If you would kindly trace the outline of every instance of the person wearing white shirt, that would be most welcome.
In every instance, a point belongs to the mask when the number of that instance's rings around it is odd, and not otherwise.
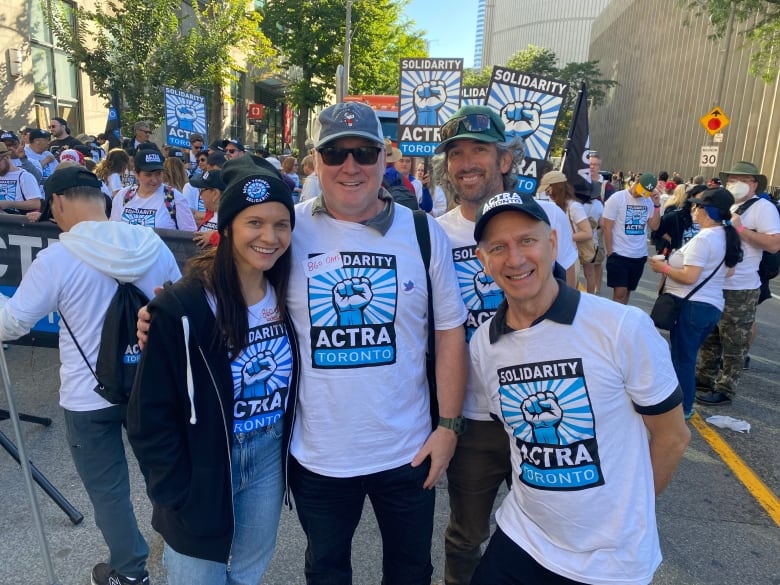
[[[734,164],[730,170],[719,173],[720,180],[734,197],[731,221],[742,240],[744,255],[743,261],[737,264],[733,273],[725,279],[723,290],[725,302],[722,315],[718,325],[702,344],[696,370],[697,389],[696,402],[710,406],[730,405],[734,397],[750,343],[751,330],[754,322],[761,285],[758,270],[763,252],[777,253],[780,249],[780,218],[774,204],[757,196],[767,187],[767,177],[759,172],[758,168],[750,162],[742,161]]]
[[[149,577],[145,567],[149,549],[138,527],[131,499],[128,465],[122,433],[126,420],[126,405],[110,403],[96,392],[94,372],[97,363],[104,316],[117,288],[117,281],[134,283],[147,297],[153,297],[155,287],[180,278],[180,271],[170,250],[152,229],[109,222],[105,215],[105,200],[99,179],[83,167],[73,166],[55,171],[47,184],[51,192],[52,215],[63,232],[59,238],[38,253],[26,272],[15,294],[9,299],[0,294],[0,340],[11,340],[28,333],[39,319],[56,311],[67,320],[72,334],[59,335],[60,371],[59,403],[63,410],[67,439],[74,464],[94,509],[94,517],[108,548],[111,563],[99,562],[92,571],[92,583],[133,583],[148,585]]]
[[[660,226],[660,195],[655,189],[657,183],[656,176],[646,172],[628,189],[613,194],[606,202],[602,219],[606,255],[607,286],[613,289],[613,300],[623,304],[628,304],[631,291],[636,290],[642,275],[647,258],[647,228],[654,230]]]
[[[526,194],[502,193],[487,200],[477,214],[474,234],[479,262],[506,296],[493,317],[477,329],[469,344],[477,389],[492,416],[503,425],[510,447],[513,485],[495,515],[497,527],[471,580],[471,585],[520,585],[530,583],[612,583],[647,585],[662,560],[655,515],[655,498],[668,486],[691,437],[683,418],[680,392],[667,345],[644,311],[580,292],[553,278],[551,267],[558,238],[539,203]]]

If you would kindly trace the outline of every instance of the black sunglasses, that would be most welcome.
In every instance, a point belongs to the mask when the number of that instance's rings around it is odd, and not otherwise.
[[[479,133],[491,130],[491,119],[489,115],[483,114],[469,114],[469,115],[452,118],[442,126],[440,133],[440,137],[442,141],[446,140],[457,134],[460,125],[463,124],[465,131]]]
[[[350,153],[356,163],[363,166],[374,165],[377,161],[380,153],[382,149],[378,147],[363,147],[347,148],[325,147],[318,150],[324,163],[328,166],[337,166],[343,164]]]

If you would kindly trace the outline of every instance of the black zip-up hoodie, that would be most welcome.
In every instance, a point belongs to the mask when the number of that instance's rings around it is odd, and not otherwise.
[[[233,385],[227,348],[215,343],[215,319],[201,283],[194,279],[183,279],[156,296],[148,307],[153,319],[148,342],[142,356],[128,408],[127,430],[129,439],[146,481],[147,491],[153,505],[152,526],[174,550],[182,554],[226,564],[230,553],[234,528],[231,468]],[[282,457],[285,483],[285,501],[289,503],[287,492],[287,456],[297,401],[299,371],[297,338],[288,317],[285,324],[293,355],[293,364],[285,413]]]

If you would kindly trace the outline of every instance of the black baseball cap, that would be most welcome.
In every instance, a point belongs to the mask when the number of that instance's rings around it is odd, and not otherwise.
[[[60,194],[69,189],[76,187],[91,187],[100,189],[102,184],[95,174],[89,171],[83,166],[78,165],[64,168],[60,168],[54,171],[44,184],[44,190],[47,197],[54,193]]]
[[[49,140],[51,135],[48,131],[40,129],[32,129],[29,133],[29,139],[31,142],[36,139],[43,138]]]
[[[222,179],[222,174],[221,170],[208,170],[200,177],[192,177],[189,182],[193,187],[200,189],[212,189],[224,190],[226,186]]]
[[[474,238],[477,243],[481,240],[489,220],[496,215],[505,211],[519,211],[528,215],[537,220],[542,221],[550,225],[550,220],[546,213],[534,198],[528,194],[523,194],[512,192],[505,192],[493,196],[487,200],[477,212],[474,234]]]

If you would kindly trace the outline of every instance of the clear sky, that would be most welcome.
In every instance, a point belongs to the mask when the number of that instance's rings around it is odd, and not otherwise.
[[[429,43],[429,53],[432,57],[455,58],[464,58],[464,68],[473,67],[476,30],[477,0],[412,0],[406,8],[405,13],[407,17],[415,21],[418,28],[426,31],[426,38]]]

